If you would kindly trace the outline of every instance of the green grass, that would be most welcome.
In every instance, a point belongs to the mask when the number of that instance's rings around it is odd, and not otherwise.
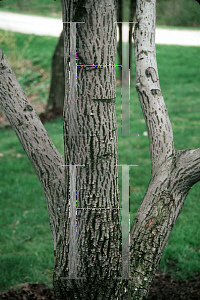
[[[0,30],[0,46],[4,53],[5,57],[15,73],[18,79],[18,80],[27,96],[44,101],[48,101],[48,94],[50,83],[51,63],[54,50],[56,45],[58,41],[58,38],[54,37],[30,35],[25,35],[23,34]],[[44,51],[40,51],[41,48]]]
[[[23,282],[45,282],[47,286],[52,287],[53,256],[53,247],[46,204],[42,189],[33,168],[12,129],[2,129],[0,133],[0,174],[2,174],[0,184],[0,276],[0,291],[9,289],[11,286],[20,287]],[[174,133],[174,138],[176,151],[185,148],[193,149],[199,147],[199,136],[200,120],[199,116],[200,100],[199,96],[200,92],[200,64],[199,59],[200,47],[169,46],[157,45],[157,57],[160,82]],[[199,204],[200,190],[200,183],[197,183],[191,190],[185,202],[183,209],[173,230],[163,254],[160,266],[165,272],[170,269],[176,278],[188,279],[193,277],[199,273],[200,248],[199,237],[200,233],[199,224],[200,208]],[[1,47],[7,59],[14,65],[23,88],[29,92],[30,88],[37,93],[37,98],[41,100],[48,97],[48,84],[44,85],[44,80],[50,81],[50,69],[52,56],[57,40],[56,38],[31,36],[12,32],[9,42],[5,42],[4,32],[0,30]],[[131,84],[131,133],[140,136],[126,137],[119,137],[119,164],[135,164],[139,166],[130,168],[131,221],[134,216],[149,184],[150,176],[150,157],[148,137],[142,134],[147,130],[135,89],[134,69],[133,68]],[[52,122],[44,124],[58,150],[63,156],[62,123],[62,117]],[[120,132],[121,97],[121,89],[117,86],[117,114],[118,128]],[[46,75],[46,79],[40,76],[40,69]],[[16,55],[11,52],[16,43]],[[21,73],[21,66],[29,68]],[[25,50],[25,45],[29,40],[29,46]],[[20,60],[19,67],[15,59]]]
[[[32,15],[36,15],[52,17],[60,17],[62,16],[61,9],[61,1],[59,0],[41,0],[43,1],[37,0],[28,0],[30,1],[22,0],[4,0],[0,2],[0,10],[3,11],[11,12],[24,13]]]
[[[169,1],[162,0],[158,0],[157,3],[156,8],[157,14],[156,18],[157,24],[162,25],[179,26],[196,27],[200,27],[200,7],[197,1],[177,0],[178,1],[168,0]]]
[[[6,31],[0,30],[0,37],[1,47],[5,52],[5,57],[11,57],[15,63],[20,59],[27,59],[31,60],[32,64],[35,66],[39,66],[48,70],[50,70],[51,66],[51,59],[53,55],[53,52],[58,41],[58,38],[54,37],[46,36],[40,36],[17,33]],[[40,51],[41,48],[44,51]]]
[[[5,155],[1,158],[0,168],[0,172],[3,176],[0,182],[0,193],[1,203],[0,218],[1,222],[0,241],[0,262],[1,266],[0,271],[0,290],[7,289],[12,285],[18,286],[18,283],[29,282],[44,282],[50,287],[52,287],[53,251],[53,245],[50,230],[48,214],[45,200],[41,186],[33,168],[22,147],[13,133],[12,129],[0,130],[0,136],[2,138],[0,152]],[[62,129],[57,125],[61,125],[61,120],[57,120],[52,124],[47,124],[46,126],[56,146],[62,154],[63,150],[63,145],[60,140],[60,133]]]

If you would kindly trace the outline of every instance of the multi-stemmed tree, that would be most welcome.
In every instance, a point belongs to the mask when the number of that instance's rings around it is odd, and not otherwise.
[[[134,33],[135,62],[136,70],[136,88],[146,123],[150,145],[151,163],[151,179],[145,195],[131,225],[130,238],[130,275],[123,274],[120,265],[121,255],[128,246],[129,238],[121,250],[121,232],[119,206],[117,136],[116,113],[116,67],[116,0],[89,1],[91,0],[76,1],[62,0],[64,28],[65,86],[65,96],[63,120],[63,129],[65,153],[64,159],[57,151],[35,111],[21,88],[14,74],[1,51],[0,56],[0,103],[6,115],[36,172],[42,185],[47,204],[54,248],[54,289],[56,299],[145,299],[159,264],[166,243],[191,187],[200,180],[200,148],[193,150],[187,149],[175,152],[171,125],[160,87],[156,62],[155,41],[156,0],[137,0],[136,22]],[[75,241],[75,213],[77,208],[77,238]],[[122,264],[129,266],[128,259],[125,255]]]

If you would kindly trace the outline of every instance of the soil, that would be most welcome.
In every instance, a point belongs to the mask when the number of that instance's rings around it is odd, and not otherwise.
[[[180,281],[171,278],[170,273],[165,274],[158,270],[155,276],[152,286],[151,286],[147,300],[200,300],[200,275],[192,280]],[[12,287],[9,291],[3,291],[0,295],[0,300],[54,300],[54,294],[53,290],[48,289],[44,283],[32,284],[28,283],[24,283],[23,287],[17,290]]]

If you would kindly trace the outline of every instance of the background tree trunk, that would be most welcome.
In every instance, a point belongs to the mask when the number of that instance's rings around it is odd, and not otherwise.
[[[65,91],[65,86],[64,65],[64,38],[63,31],[62,31],[55,49],[54,54],[52,60],[52,67],[51,84],[50,89],[49,96],[46,108],[45,113],[41,114],[40,116],[41,120],[46,119],[49,113],[50,114],[51,113],[58,116],[62,116],[63,114],[63,110]]]
[[[53,56],[52,63],[52,73],[51,84],[48,103],[47,108],[47,110],[56,109],[63,111],[64,98],[65,90],[64,66],[64,38],[63,31],[62,31],[60,36]]]

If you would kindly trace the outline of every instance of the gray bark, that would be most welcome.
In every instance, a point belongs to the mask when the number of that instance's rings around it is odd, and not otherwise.
[[[57,227],[59,227],[59,204],[60,200],[63,196],[64,186],[64,171],[61,166],[64,162],[63,158],[59,153],[50,138],[46,130],[40,120],[36,112],[31,105],[17,80],[15,75],[5,58],[1,49],[0,50],[0,104],[5,114],[17,136],[24,150],[32,164],[41,183],[46,200],[50,219],[50,226],[53,239],[54,249],[56,249],[57,239],[56,232],[58,231]]]
[[[155,13],[156,1],[138,0],[136,13],[135,46],[136,86],[149,137],[151,160],[151,179],[147,190],[131,226],[130,267],[131,279],[116,280],[115,277],[121,277],[120,260],[121,231],[119,209],[119,200],[117,162],[117,131],[115,109],[116,94],[115,89],[115,68],[110,66],[97,68],[91,64],[116,64],[116,28],[113,22],[116,20],[116,4],[113,0],[100,2],[80,1],[74,2],[63,0],[63,19],[73,21],[88,20],[83,24],[77,24],[77,58],[82,66],[77,71],[77,101],[70,102],[69,86],[70,82],[69,76],[69,60],[66,51],[69,47],[69,25],[64,25],[65,45],[65,54],[66,94],[64,106],[64,131],[65,159],[58,153],[36,113],[21,88],[14,74],[0,50],[0,104],[33,166],[39,178],[46,198],[54,247],[54,287],[56,299],[145,299],[159,264],[166,243],[191,187],[200,180],[200,148],[194,150],[188,149],[175,152],[171,125],[159,84],[155,48]],[[77,190],[77,206],[89,210],[78,210],[77,216],[78,228],[76,249],[78,256],[78,277],[85,277],[86,279],[69,279],[70,247],[69,237],[73,232],[69,222],[69,202]],[[77,187],[69,178],[75,170],[77,175]],[[69,174],[69,167],[62,167],[68,165],[84,165],[76,169],[73,166]],[[70,61],[70,66],[75,62],[72,54]],[[108,208],[106,210],[90,209],[99,207]],[[71,223],[75,220],[71,217]]]
[[[130,263],[131,277],[138,278],[123,284],[127,289],[127,295],[125,299],[145,299],[147,295],[156,271],[158,268],[163,251],[170,234],[181,211],[187,195],[192,185],[200,180],[200,148],[195,150],[187,149],[175,153],[172,129],[169,118],[160,87],[156,60],[155,41],[156,5],[156,0],[150,1],[138,0],[136,10],[136,21],[138,22],[135,27],[134,36],[135,63],[136,69],[136,88],[145,120],[149,139],[151,159],[151,179],[147,190],[131,226],[130,241],[131,239],[130,254]]]
[[[79,1],[73,8],[68,1],[63,1],[63,12],[68,12],[63,17],[64,21],[87,21],[76,25],[77,31],[76,41],[77,45],[77,63],[83,67],[77,67],[77,102],[75,98],[69,103],[72,92],[72,76],[73,55],[70,53],[70,80],[69,76],[69,66],[68,53],[65,54],[66,94],[64,105],[64,129],[65,165],[83,165],[77,168],[77,206],[81,208],[88,208],[88,210],[81,209],[77,211],[78,234],[76,247],[78,252],[77,262],[78,268],[77,273],[79,278],[84,276],[87,280],[77,279],[66,279],[69,275],[69,255],[62,255],[69,250],[69,225],[66,217],[66,230],[63,234],[63,238],[57,246],[54,274],[54,286],[57,299],[63,298],[67,291],[71,294],[72,299],[111,299],[115,295],[116,281],[115,277],[121,277],[120,268],[121,237],[119,202],[118,177],[117,126],[116,121],[116,66],[116,44],[117,40],[116,31],[116,2],[107,0],[96,2],[86,1],[79,6]],[[71,35],[69,44],[69,27],[67,23],[64,27],[65,50],[72,47],[73,39]],[[69,202],[69,193],[66,187],[66,202]],[[69,168],[65,168],[68,177]],[[92,65],[100,65],[97,67]]]

